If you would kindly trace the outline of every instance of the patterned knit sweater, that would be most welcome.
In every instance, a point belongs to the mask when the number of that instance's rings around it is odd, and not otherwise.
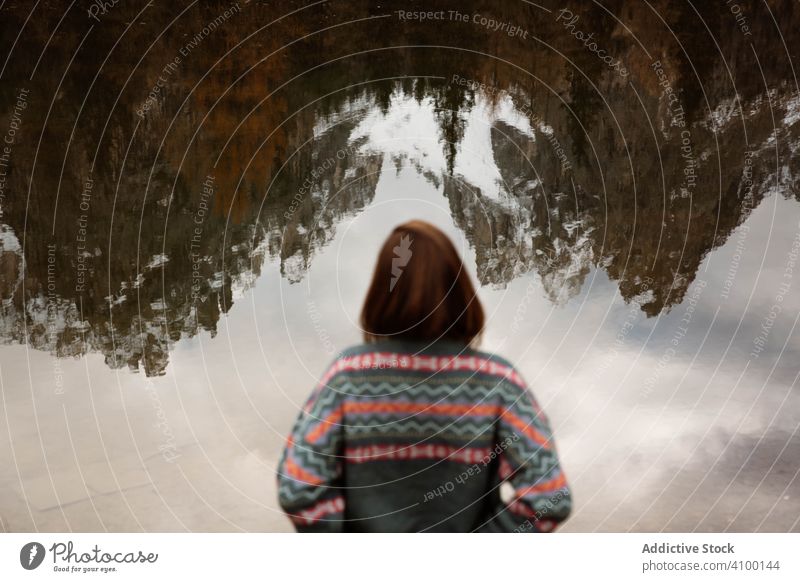
[[[349,348],[330,366],[302,410],[287,443],[278,471],[279,501],[298,531],[331,531],[335,532],[500,531],[537,532],[550,531],[568,516],[571,506],[569,489],[559,463],[547,419],[513,366],[503,359],[447,341],[428,346],[422,343],[392,340]]]

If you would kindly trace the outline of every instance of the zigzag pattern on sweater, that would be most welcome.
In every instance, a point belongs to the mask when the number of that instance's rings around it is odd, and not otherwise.
[[[403,437],[409,435],[417,435],[420,439],[436,437],[445,439],[455,435],[459,441],[465,438],[478,438],[484,436],[488,438],[493,436],[493,429],[484,423],[475,423],[465,422],[457,424],[453,423],[451,419],[445,420],[432,420],[420,421],[414,418],[386,423],[384,418],[378,417],[361,417],[359,425],[351,424],[347,425],[343,428],[346,437],[359,438],[376,435],[387,436],[395,435]]]
[[[517,515],[517,519],[498,517],[502,522],[518,524],[524,519],[539,521],[541,514],[556,523],[569,514],[569,492],[559,464],[547,419],[513,367],[476,352],[460,356],[418,355],[389,352],[347,354],[332,365],[306,403],[296,423],[279,468],[279,495],[282,505],[298,525],[315,527],[327,518],[344,519],[349,507],[359,512],[359,495],[378,496],[380,491],[395,491],[379,502],[378,508],[395,496],[404,497],[404,488],[411,492],[454,479],[456,475],[482,475],[459,486],[477,494],[493,480],[511,482],[516,497],[504,510],[502,505],[492,510]],[[382,487],[369,494],[351,486],[374,482]],[[409,499],[407,508],[419,505],[420,499]]]
[[[466,401],[473,403],[479,403],[487,400],[498,399],[508,406],[517,405],[534,415],[542,414],[541,409],[534,405],[527,391],[501,381],[491,386],[474,382],[449,383],[445,382],[437,385],[431,385],[427,381],[411,384],[406,382],[395,384],[384,382],[375,383],[368,381],[355,383],[351,377],[340,377],[336,381],[332,381],[329,385],[333,392],[339,393],[343,396],[391,396],[400,400],[405,399],[416,401],[426,400],[431,402],[435,402],[443,399],[451,399],[462,398]]]
[[[456,386],[444,385],[434,387],[423,383],[412,385],[405,384],[394,388],[389,384],[357,383],[351,380],[343,380],[339,385],[323,391],[305,408],[301,428],[310,429],[312,425],[330,422],[337,424],[368,425],[376,419],[366,422],[364,418],[359,418],[359,422],[348,423],[345,419],[333,416],[338,405],[342,400],[349,404],[355,401],[367,403],[371,400],[375,401],[378,397],[393,393],[392,401],[398,403],[410,403],[429,404],[432,411],[439,402],[447,400],[448,404],[458,404],[471,405],[467,412],[473,407],[480,407],[482,403],[488,402],[507,409],[515,408],[524,416],[533,417],[532,427],[537,431],[546,432],[546,419],[540,408],[535,405],[527,392],[521,392],[516,388],[512,391],[502,384],[490,387],[476,384],[464,384]],[[400,421],[404,417],[391,413],[386,413],[387,418],[377,424],[384,424],[388,421]],[[429,407],[421,406],[418,414],[425,415]],[[464,415],[455,414],[453,419],[460,420]],[[373,398],[357,399],[367,394]]]

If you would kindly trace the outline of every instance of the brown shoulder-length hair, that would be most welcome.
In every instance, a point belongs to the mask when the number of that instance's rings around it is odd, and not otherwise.
[[[361,323],[366,343],[395,338],[425,340],[449,339],[475,345],[479,340],[484,326],[484,312],[469,276],[452,242],[440,229],[424,221],[414,220],[396,227],[388,237],[380,250],[372,279],[361,313]]]

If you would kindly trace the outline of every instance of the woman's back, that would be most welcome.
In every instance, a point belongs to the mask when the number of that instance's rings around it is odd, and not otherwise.
[[[470,348],[478,342],[484,327],[484,313],[468,273],[450,239],[435,226],[421,221],[411,221],[395,228],[381,248],[360,318],[365,344],[345,351],[329,368],[307,402],[291,434],[279,468],[279,502],[299,530],[340,531],[549,531],[569,514],[571,503],[565,479],[559,465],[547,421],[512,365],[502,359]],[[512,489],[505,504],[501,499],[501,483]]]
[[[368,344],[346,350],[331,366],[308,401],[296,425],[280,467],[280,501],[299,530],[340,531],[548,531],[570,512],[569,494],[555,454],[547,421],[513,367],[503,359],[465,347],[462,342],[391,340]],[[500,484],[506,479],[515,488],[509,505],[501,501]]]

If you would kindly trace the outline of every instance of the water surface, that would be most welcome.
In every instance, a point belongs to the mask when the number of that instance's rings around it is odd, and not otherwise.
[[[476,2],[460,9],[467,17],[425,22],[400,17],[404,6],[361,2],[118,5],[96,17],[49,2],[0,8],[6,64],[0,75],[0,132],[13,130],[0,203],[1,386],[0,519],[7,530],[291,530],[277,507],[274,470],[284,439],[302,402],[336,352],[359,341],[357,319],[378,247],[393,225],[414,218],[429,219],[453,238],[479,288],[490,319],[482,347],[515,361],[553,422],[566,473],[575,489],[576,509],[566,531],[797,531],[800,526],[800,422],[798,313],[800,93],[795,77],[799,12],[791,2],[741,3],[747,30],[724,2],[703,7],[665,2],[577,4],[566,14],[554,3]],[[510,25],[493,30],[484,17]]]

